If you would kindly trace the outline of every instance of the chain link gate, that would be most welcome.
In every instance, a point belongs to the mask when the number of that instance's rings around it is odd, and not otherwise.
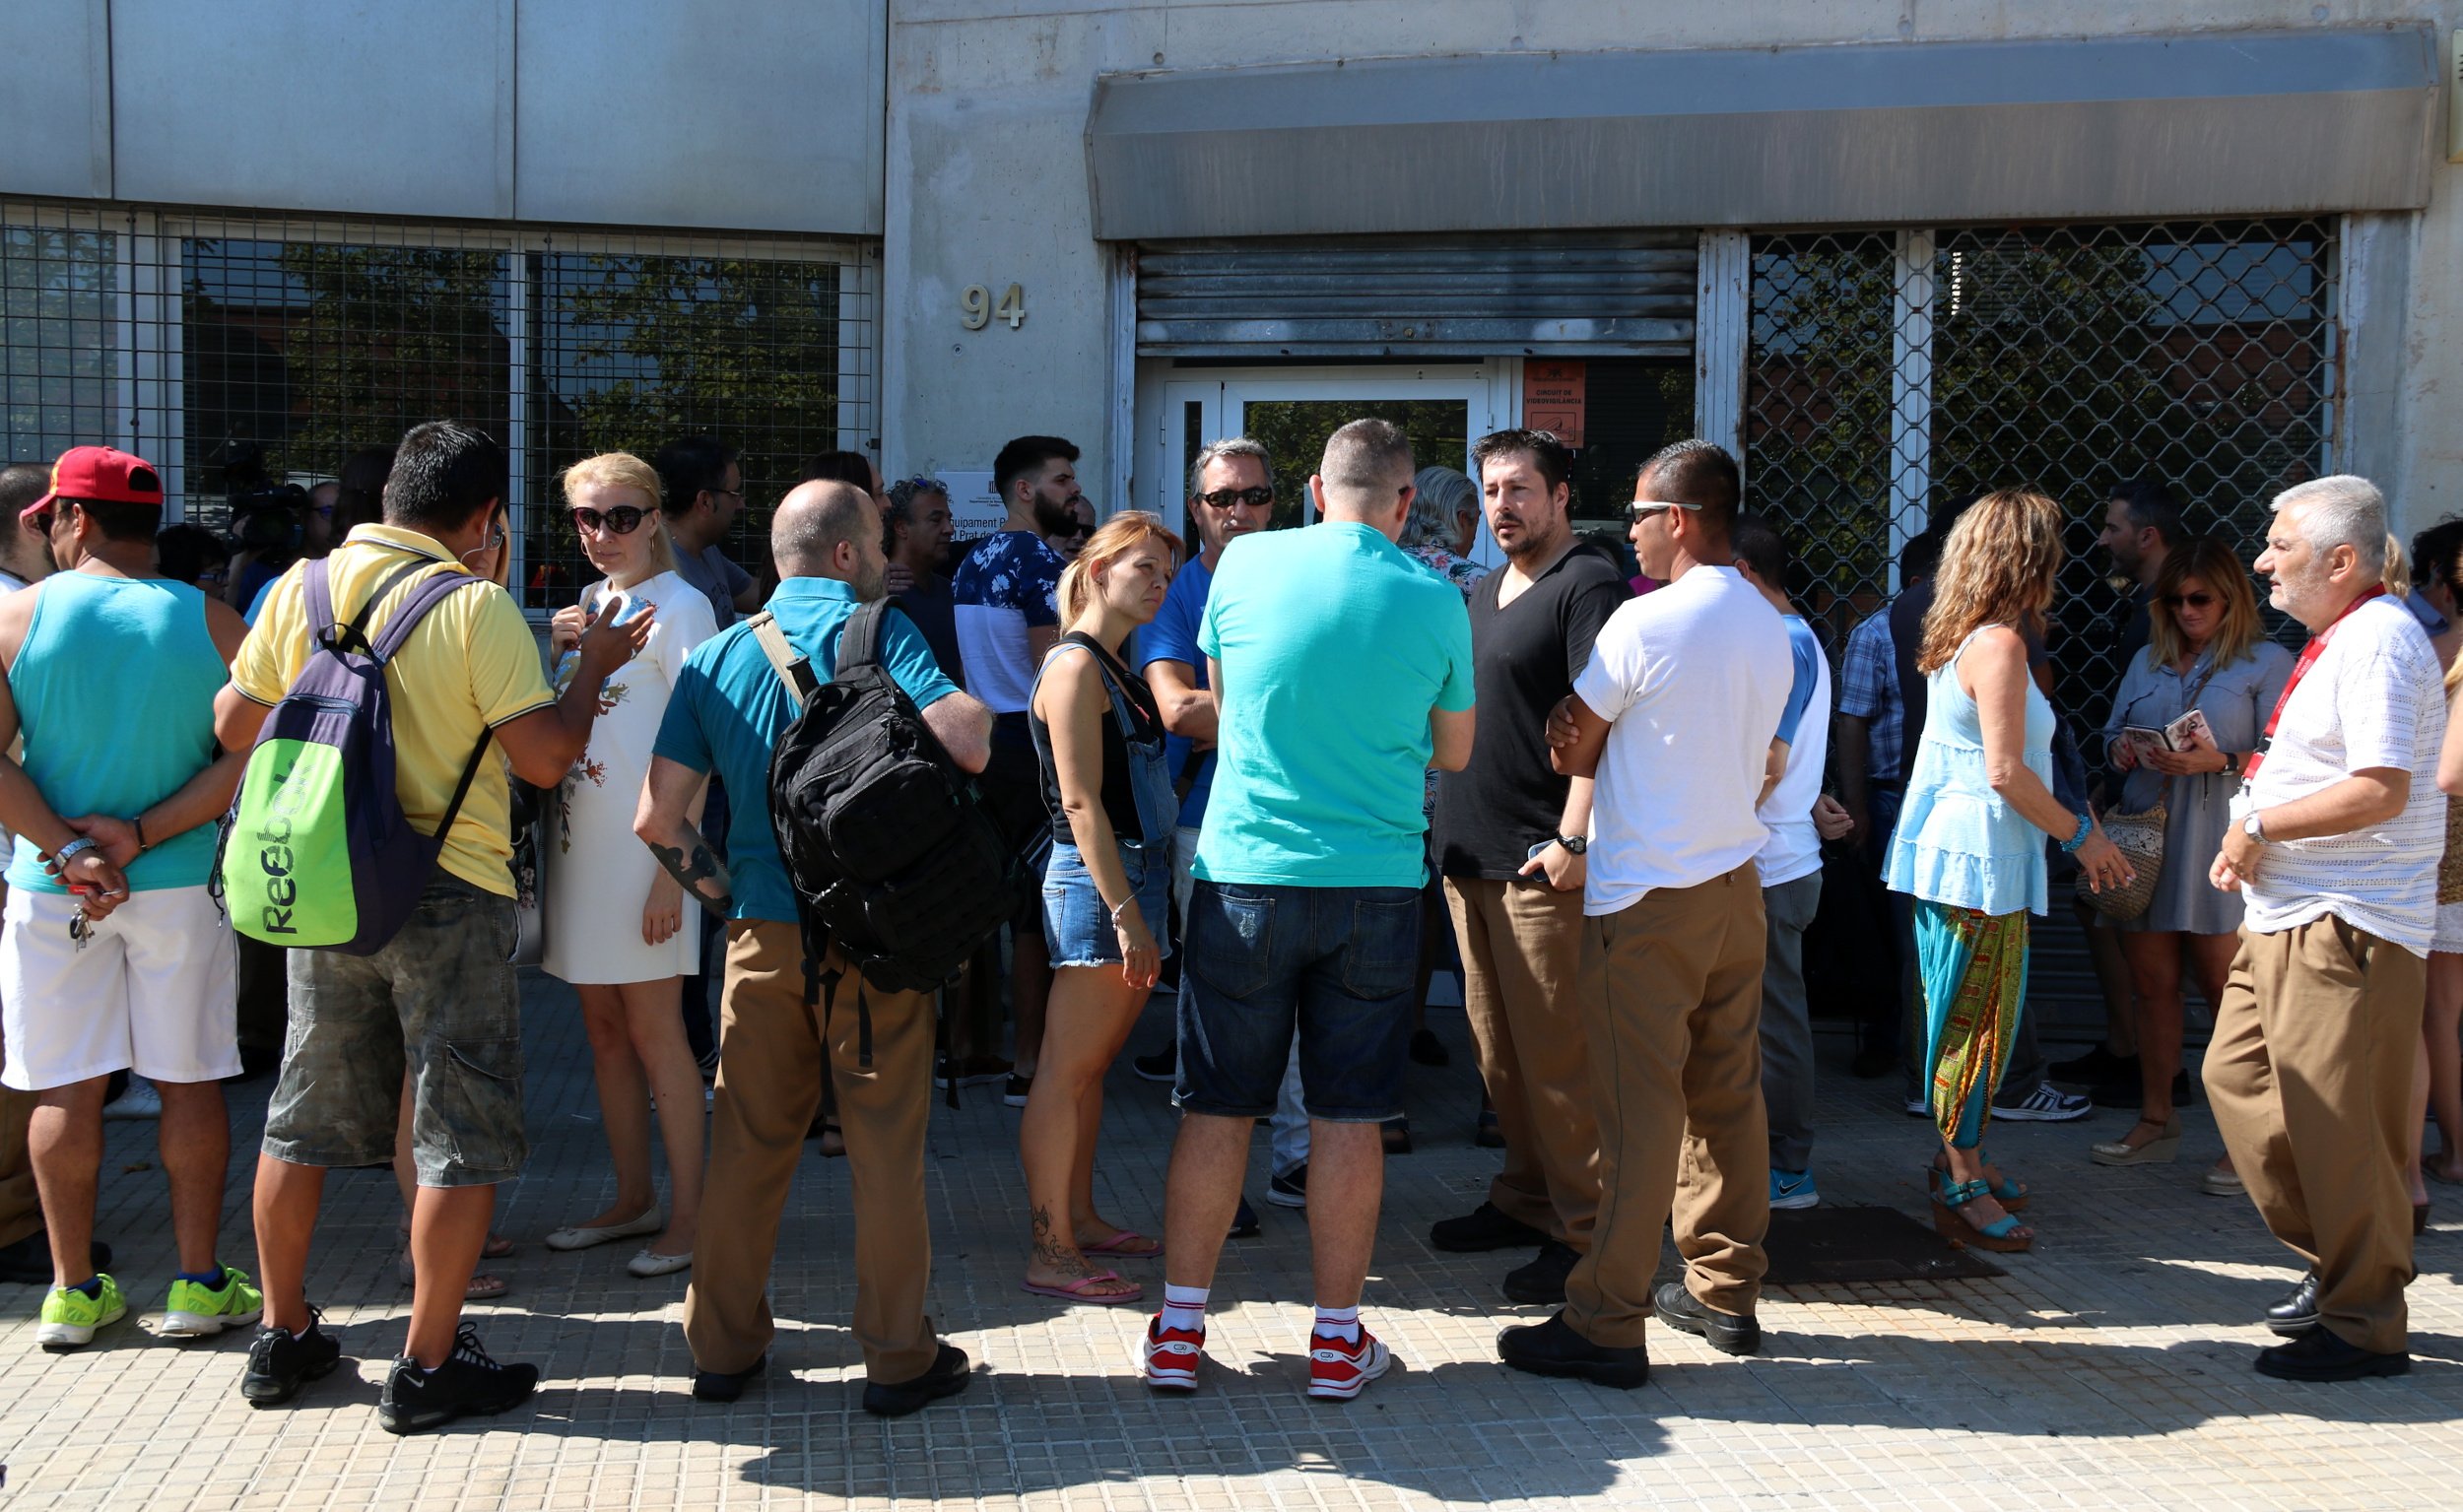
[[[2183,504],[2189,532],[2222,537],[2246,563],[2260,551],[2275,493],[2330,471],[2337,363],[2333,229],[2326,221],[2288,221],[1820,233],[1753,240],[1746,410],[1748,497],[1788,528],[1811,582],[1803,602],[1838,656],[1849,628],[1897,591],[1897,554],[1940,505],[1995,487],[2035,486],[2062,503],[2069,522],[2051,643],[2060,704],[2088,729],[2101,723],[2120,674],[2115,645],[2130,584],[2110,582],[2111,563],[2095,545],[2111,486],[2140,475],[2163,481]],[[2285,636],[2287,621],[2269,611],[2269,629]]]

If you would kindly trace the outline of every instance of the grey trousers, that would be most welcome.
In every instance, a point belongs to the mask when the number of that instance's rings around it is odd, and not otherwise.
[[[1810,1170],[1816,1083],[1815,1050],[1803,970],[1803,935],[1815,917],[1821,893],[1822,874],[1818,872],[1763,889],[1766,934],[1759,1029],[1762,1051],[1761,1081],[1768,1125],[1769,1162],[1774,1169],[1795,1172]]]

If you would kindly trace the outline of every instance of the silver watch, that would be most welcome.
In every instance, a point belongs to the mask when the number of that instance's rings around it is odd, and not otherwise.
[[[2264,832],[2260,815],[2253,811],[2243,817],[2240,826],[2244,834],[2257,843],[2262,845],[2268,842]]]

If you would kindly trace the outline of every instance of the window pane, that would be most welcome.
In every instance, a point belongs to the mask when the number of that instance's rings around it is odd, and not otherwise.
[[[1316,471],[1332,433],[1355,419],[1383,419],[1403,428],[1411,441],[1416,465],[1466,470],[1468,403],[1461,400],[1359,399],[1247,401],[1237,431],[1265,444],[1277,467],[1273,529],[1314,522],[1305,516],[1308,478]]]
[[[113,425],[113,391],[117,370],[112,329],[118,294],[115,240],[111,232],[37,226],[0,225],[0,459],[48,463],[63,451],[78,444],[128,444]]]
[[[756,259],[543,252],[531,262],[540,326],[533,388],[532,510],[527,514],[527,605],[560,608],[595,575],[583,560],[555,483],[560,470],[586,456],[622,448],[648,459],[668,440],[706,432],[737,450],[742,464],[748,504],[725,551],[757,575],[765,569],[769,516],[778,498],[802,477],[806,459],[839,447],[839,265]]]

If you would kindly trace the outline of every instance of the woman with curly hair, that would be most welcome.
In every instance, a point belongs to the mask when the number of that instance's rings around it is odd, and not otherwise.
[[[1928,680],[1929,705],[1885,876],[1889,887],[1915,897],[1917,950],[1925,1015],[1931,1109],[1944,1147],[1933,1179],[1934,1223],[1952,1241],[1999,1251],[2025,1251],[2034,1236],[2009,1211],[2025,1205],[2026,1192],[1991,1165],[1980,1145],[1992,1098],[2009,1057],[2026,991],[2030,914],[2047,912],[2048,885],[2043,836],[2049,834],[2075,855],[2090,886],[2097,889],[2130,882],[2130,866],[2087,813],[2071,813],[2050,789],[2053,711],[2029,675],[2024,629],[2040,628],[2061,559],[2061,514],[2054,501],[2030,490],[1990,493],[1962,515],[1948,537],[1915,664]]]

